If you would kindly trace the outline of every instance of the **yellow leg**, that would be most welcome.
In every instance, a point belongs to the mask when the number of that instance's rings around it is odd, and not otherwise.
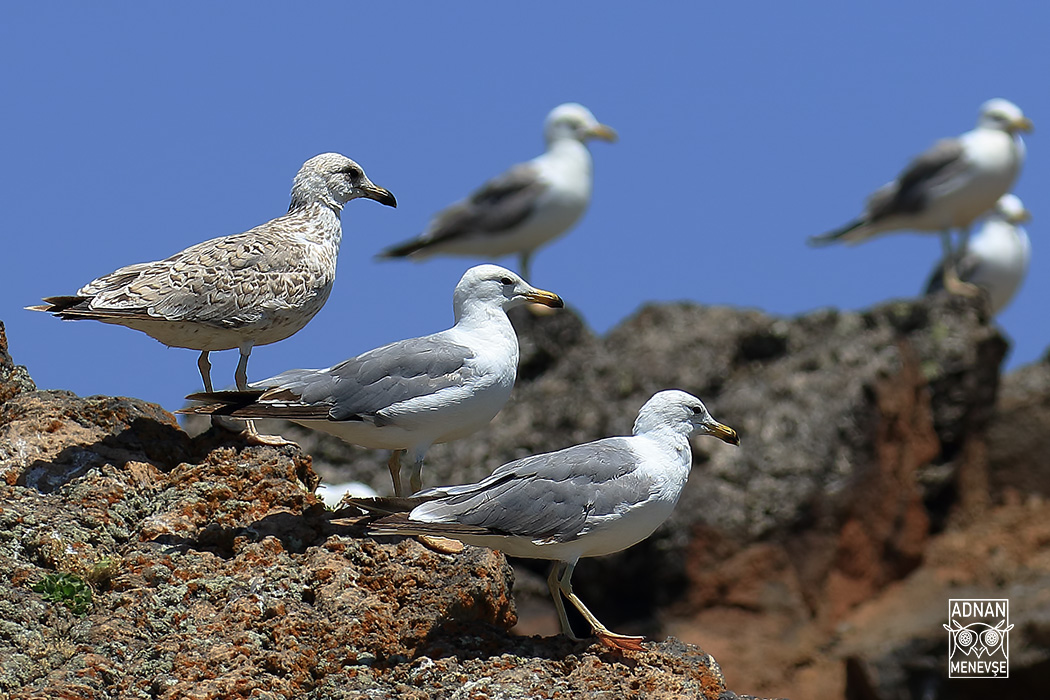
[[[614,633],[604,626],[572,591],[571,578],[576,563],[567,563],[564,572],[558,581],[560,591],[586,619],[591,626],[593,634],[605,645],[615,649],[623,650],[640,651],[644,650],[641,644],[645,637],[622,635]]]
[[[562,600],[559,579],[562,569],[567,565],[563,562],[554,561],[552,564],[547,580],[549,590],[556,608],[562,633],[568,637],[573,641],[582,641],[574,634],[569,621]]]
[[[405,450],[393,450],[388,461],[388,466],[392,479],[394,488],[395,496],[401,497],[404,496],[400,472],[401,467],[400,462],[400,456]]]
[[[297,443],[288,440],[278,435],[263,435],[259,433],[253,420],[245,419],[245,428],[241,435],[248,444],[276,446],[294,446],[298,447]],[[239,391],[248,391],[248,387],[246,369],[251,350],[251,345],[240,349],[240,357],[235,374],[235,382]]]
[[[413,463],[410,474],[410,486],[412,494],[419,492],[422,488],[421,470],[422,468],[423,458],[420,454]]]
[[[981,289],[977,286],[971,283],[961,280],[958,275],[957,266],[957,260],[953,259],[945,264],[943,279],[944,288],[951,293],[957,295],[967,297],[978,297],[981,293]]]
[[[942,279],[944,288],[952,294],[967,297],[975,297],[981,294],[980,288],[970,283],[961,280],[958,275],[958,264],[965,254],[968,246],[969,230],[965,228],[960,235],[959,250],[954,250],[951,244],[951,237],[950,232],[944,230],[941,234],[942,252],[945,260]]]

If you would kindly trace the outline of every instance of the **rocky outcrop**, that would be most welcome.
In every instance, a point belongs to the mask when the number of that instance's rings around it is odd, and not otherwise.
[[[2,321],[0,321],[0,403],[23,391],[34,391],[36,387],[24,366],[15,365],[9,353],[5,327]]]
[[[79,398],[67,392],[21,392],[0,405],[0,694],[6,698],[362,698],[426,698],[475,697],[579,697],[716,698],[726,689],[717,663],[698,648],[669,640],[627,657],[560,637],[528,638],[507,635],[516,618],[511,592],[513,574],[502,554],[471,547],[455,556],[433,552],[413,540],[378,541],[364,536],[360,525],[324,508],[311,493],[317,482],[308,457],[296,448],[249,447],[224,443],[221,431],[190,439],[163,409],[134,399],[99,397]],[[84,610],[67,609],[62,596],[48,599],[38,585],[60,575],[91,594]]]
[[[893,302],[859,314],[824,310],[793,319],[775,318],[760,312],[682,303],[645,307],[603,338],[595,337],[573,313],[514,317],[522,342],[522,370],[514,396],[487,432],[429,450],[424,476],[426,484],[458,483],[479,478],[507,460],[604,436],[628,432],[638,407],[655,391],[674,386],[703,397],[715,416],[741,432],[740,450],[702,439],[694,441],[694,474],[672,519],[647,541],[618,555],[582,562],[573,578],[577,589],[602,620],[618,631],[658,636],[671,632],[713,651],[732,677],[748,678],[747,691],[815,697],[840,697],[846,684],[846,660],[865,657],[832,651],[839,630],[858,610],[922,568],[930,545],[945,530],[980,517],[992,506],[989,484],[989,432],[1006,342],[986,321],[981,304],[943,296],[912,302]],[[290,425],[269,426],[302,443],[327,480],[363,480],[388,493],[385,454],[358,449]],[[541,579],[542,564],[515,562],[522,630],[555,632]],[[946,637],[936,649],[947,654]]]
[[[1038,498],[992,506],[978,517],[931,538],[922,566],[910,576],[858,607],[837,629],[829,660],[834,660],[843,669],[847,698],[955,698],[966,700],[993,697],[1038,697],[1045,696],[1050,669],[1050,503]],[[947,637],[941,625],[947,621],[950,598],[1003,598],[1009,600],[1009,615],[1014,627],[1009,636],[1009,679],[946,679]]]
[[[975,302],[943,295],[854,313],[823,310],[792,319],[685,303],[645,307],[604,337],[596,337],[573,313],[514,317],[523,344],[519,382],[511,401],[485,432],[429,451],[423,480],[430,485],[476,480],[510,459],[630,430],[637,409],[654,391],[676,386],[702,397],[717,418],[740,431],[741,448],[697,438],[692,478],[672,518],[647,541],[617,555],[581,562],[573,579],[577,591],[613,630],[669,640],[623,656],[556,636],[524,637],[506,633],[553,635],[557,630],[539,563],[514,562],[513,574],[501,555],[470,547],[460,555],[438,554],[411,540],[370,540],[350,512],[327,512],[311,493],[319,473],[331,482],[357,479],[389,493],[386,457],[291,425],[264,426],[299,442],[304,449],[242,446],[210,429],[192,440],[160,409],[131,399],[79,398],[60,392],[20,392],[0,407],[0,513],[7,539],[0,539],[0,602],[10,623],[0,633],[0,688],[47,695],[187,697],[454,697],[471,693],[491,697],[718,697],[726,688],[716,658],[734,690],[810,698],[897,698],[919,687],[931,697],[968,697],[947,681],[946,599],[958,594],[1018,598],[1010,680],[994,690],[1010,693],[1047,677],[1046,591],[1046,504],[1039,498],[1038,437],[1028,435],[1027,462],[1008,450],[1020,439],[1007,431],[1048,401],[1034,380],[1007,381],[1000,409],[995,411],[1004,341]],[[94,583],[95,603],[81,619],[30,587],[52,572],[70,572]]]
[[[996,412],[989,430],[989,473],[993,494],[1002,497],[1005,492],[1050,496],[1050,393],[1050,353],[1040,361],[1017,370],[1004,378]]]

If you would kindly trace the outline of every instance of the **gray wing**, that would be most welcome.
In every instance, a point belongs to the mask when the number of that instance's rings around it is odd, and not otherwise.
[[[943,139],[914,159],[894,182],[876,191],[869,199],[867,204],[868,222],[875,222],[894,215],[919,213],[926,207],[933,191],[945,185],[965,171],[968,165],[962,143],[956,139]]]
[[[269,309],[298,308],[328,289],[334,276],[334,263],[330,272],[322,265],[305,264],[309,257],[304,246],[280,230],[285,218],[281,217],[249,231],[196,244],[164,260],[127,266],[93,281],[77,291],[83,302],[70,310],[101,317],[182,320],[233,328],[257,322]]]
[[[588,532],[593,525],[593,518],[611,514],[649,497],[649,491],[638,493],[638,481],[623,478],[638,469],[637,456],[630,447],[629,438],[616,437],[575,446],[556,452],[532,456],[503,465],[482,482],[464,486],[433,489],[416,494],[421,498],[437,497],[413,510],[413,521],[421,515],[429,522],[465,525],[483,529],[491,534],[523,536],[553,542],[571,541]]]
[[[521,223],[534,211],[541,195],[550,187],[540,176],[538,168],[531,162],[517,165],[501,175],[490,180],[465,199],[444,209],[436,215],[425,233],[418,237],[387,249],[381,255],[387,257],[403,257],[432,245],[459,238],[466,238],[509,230]]]
[[[437,216],[432,237],[437,240],[472,231],[496,232],[514,227],[534,211],[539,197],[549,187],[540,179],[538,169],[531,163],[517,165],[505,173],[487,182],[466,200],[443,211]]]
[[[259,402],[274,402],[292,406],[312,405],[325,409],[325,417],[331,420],[372,420],[381,426],[388,419],[383,412],[396,404],[464,384],[473,374],[467,363],[475,354],[469,347],[449,342],[437,333],[433,336],[403,340],[365,353],[325,370],[294,370],[254,383],[253,387],[268,388],[259,398]]]

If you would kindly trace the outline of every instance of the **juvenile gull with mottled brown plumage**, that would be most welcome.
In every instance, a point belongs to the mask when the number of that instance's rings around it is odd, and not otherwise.
[[[363,197],[396,207],[395,197],[387,190],[373,184],[355,161],[336,153],[325,153],[307,160],[294,179],[289,213],[245,232],[202,242],[163,260],[127,266],[84,285],[75,295],[44,298],[46,304],[27,308],[51,313],[65,320],[91,319],[139,330],[169,346],[201,350],[198,365],[206,390],[212,390],[208,352],[238,348],[241,356],[235,375],[238,388],[247,389],[247,363],[252,347],[281,341],[302,329],[324,305],[333,286],[342,233],[340,221],[341,208],[352,199]]]

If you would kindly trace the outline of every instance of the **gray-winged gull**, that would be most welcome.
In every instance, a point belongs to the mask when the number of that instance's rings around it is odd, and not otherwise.
[[[163,260],[127,266],[86,284],[72,296],[45,297],[46,304],[27,308],[51,313],[65,320],[92,319],[141,331],[168,346],[200,350],[198,365],[206,392],[212,390],[208,352],[238,348],[241,356],[235,375],[237,387],[247,389],[247,362],[253,347],[281,341],[302,329],[324,305],[332,289],[341,239],[340,213],[345,203],[361,196],[394,207],[397,201],[389,191],[373,184],[355,161],[336,153],[325,153],[307,160],[294,179],[288,213],[245,232],[204,241]],[[257,439],[254,429],[249,423],[249,434]]]
[[[944,256],[950,260],[954,254],[950,231],[957,228],[962,232],[957,254],[964,254],[971,224],[1011,189],[1018,176],[1025,157],[1025,146],[1018,132],[1031,130],[1031,122],[1016,105],[998,97],[981,105],[976,128],[956,138],[942,140],[913,160],[896,179],[880,188],[870,196],[861,216],[840,228],[808,240],[812,245],[821,245],[840,241],[855,243],[889,231],[906,230],[940,233]],[[945,275],[946,286],[952,291],[966,293],[966,285],[960,285],[954,266],[948,266]]]
[[[506,463],[479,483],[430,489],[407,499],[349,499],[353,504],[373,513],[389,514],[369,525],[369,533],[441,536],[523,557],[553,560],[547,582],[557,610],[562,632],[575,640],[560,596],[565,596],[584,617],[602,642],[614,648],[639,649],[643,638],[616,634],[604,626],[572,591],[571,578],[578,559],[616,553],[645,539],[670,516],[687,481],[692,461],[689,437],[695,430],[735,445],[740,443],[736,431],[714,420],[698,398],[679,390],[660,391],[641,407],[631,436],[607,438]]]
[[[613,129],[598,122],[588,109],[575,102],[557,106],[546,118],[544,130],[547,148],[545,153],[490,180],[466,198],[439,212],[420,236],[389,248],[378,255],[385,258],[404,257],[423,258],[436,254],[498,257],[517,253],[520,260],[519,273],[530,280],[530,259],[536,249],[568,231],[584,213],[590,201],[593,181],[592,159],[585,142],[592,138],[615,142],[617,136]]]
[[[403,495],[400,477],[400,453],[407,451],[414,461],[410,484],[414,492],[421,488],[421,465],[429,445],[462,438],[487,425],[508,400],[516,375],[519,353],[517,337],[505,310],[529,302],[560,308],[564,304],[558,295],[532,287],[515,273],[495,265],[479,265],[468,270],[457,285],[453,297],[455,326],[432,335],[395,342],[354,357],[327,369],[297,369],[254,383],[250,391],[202,393],[186,397],[204,403],[178,412],[225,415],[241,418],[283,418],[334,435],[345,441],[368,448],[393,450],[389,464],[396,495]]]
[[[1028,236],[1021,224],[1029,219],[1030,215],[1019,198],[1011,193],[1000,198],[995,207],[985,218],[980,228],[972,238],[965,253],[955,263],[960,279],[983,289],[988,293],[992,315],[996,314],[1010,302],[1023,281],[1029,265],[1031,250]],[[925,293],[930,294],[943,289],[943,268],[945,263],[943,259],[933,271],[927,283]]]

